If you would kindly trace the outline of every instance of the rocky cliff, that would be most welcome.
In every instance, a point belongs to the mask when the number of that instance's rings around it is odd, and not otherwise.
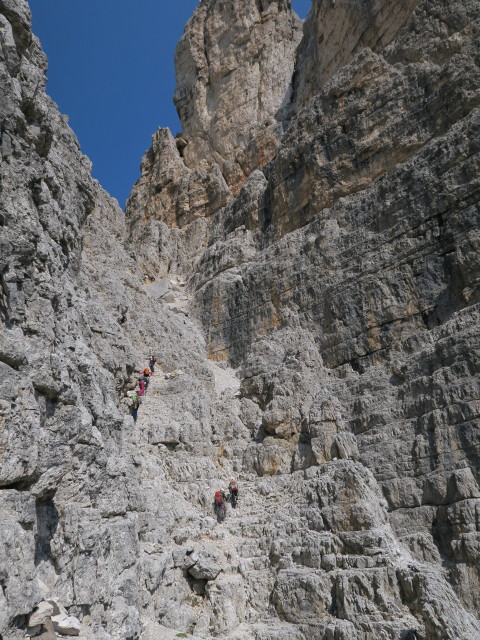
[[[1,178],[0,507],[0,638],[9,640],[30,636],[50,640],[64,631],[57,614],[69,615],[81,636],[93,640],[170,640],[177,635],[234,640],[480,640],[479,331],[480,0],[368,0],[315,0],[303,27],[286,0],[202,1],[189,22],[176,53],[178,87],[175,98],[184,130],[174,138],[168,130],[157,131],[124,214],[90,176],[90,167],[65,119],[44,93],[46,60],[31,30],[28,6],[20,0],[0,0]],[[160,363],[134,424],[123,398],[152,350]],[[213,519],[212,496],[233,477],[239,480],[240,502],[222,524]]]

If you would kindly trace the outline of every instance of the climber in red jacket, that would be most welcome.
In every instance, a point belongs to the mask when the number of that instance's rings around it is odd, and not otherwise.
[[[226,507],[227,497],[224,491],[216,491],[215,494],[214,505],[214,509],[217,516],[218,521],[220,522],[225,519],[226,515]]]

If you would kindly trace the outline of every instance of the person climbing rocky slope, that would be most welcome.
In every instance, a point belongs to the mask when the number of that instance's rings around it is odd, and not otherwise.
[[[1,171],[0,506],[0,640],[18,640],[26,635],[51,640],[68,628],[90,640],[170,640],[175,636],[229,640],[480,640],[478,397],[478,285],[479,43],[480,0],[393,1],[315,0],[303,28],[287,0],[236,1],[202,0],[189,23],[176,54],[181,135],[157,131],[125,214],[90,176],[90,167],[67,123],[44,93],[46,60],[30,28],[29,6],[21,0],[0,0]],[[123,400],[148,352],[158,354],[158,364],[135,424]],[[214,518],[213,496],[233,476],[239,480],[240,504],[220,525]]]

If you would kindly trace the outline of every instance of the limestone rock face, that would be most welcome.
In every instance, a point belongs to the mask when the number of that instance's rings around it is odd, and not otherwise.
[[[476,531],[478,457],[471,447],[479,433],[475,376],[478,372],[478,207],[477,188],[479,93],[478,58],[479,3],[466,0],[454,3],[425,1],[405,3],[314,2],[298,49],[292,100],[279,111],[291,120],[271,162],[250,174],[237,197],[185,230],[185,245],[201,229],[203,245],[190,263],[180,258],[174,267],[187,276],[193,314],[203,329],[209,359],[239,367],[241,382],[240,420],[250,430],[252,441],[241,448],[243,474],[263,479],[256,489],[270,495],[278,477],[288,483],[282,491],[292,497],[296,474],[331,469],[335,477],[326,493],[337,496],[349,494],[337,517],[321,499],[319,513],[309,516],[315,531],[333,530],[349,550],[344,561],[342,547],[326,546],[315,561],[315,542],[303,530],[290,553],[283,534],[284,518],[276,512],[269,563],[280,569],[272,590],[263,584],[282,624],[255,630],[255,638],[302,637],[390,638],[480,637],[478,621],[464,611],[478,612],[479,575],[470,550]],[[399,583],[381,588],[384,597],[395,603],[395,622],[376,608],[372,579],[381,580],[378,565],[348,556],[353,552],[368,556],[365,531],[391,527],[379,546],[388,550],[384,571],[395,571]],[[360,504],[377,504],[360,479],[362,467],[386,503],[383,512],[367,523]],[[356,582],[370,590],[370,612],[364,619]],[[349,491],[350,476],[360,483],[356,499]],[[326,577],[332,571],[343,585],[332,588]],[[352,522],[356,544],[345,538]],[[452,563],[444,574],[442,557]],[[338,619],[327,619],[333,609]]]
[[[176,52],[181,137],[159,129],[131,195],[126,216],[90,176],[90,166],[66,122],[44,92],[46,59],[30,30],[29,6],[21,0],[0,0],[1,156],[0,251],[0,637],[13,640],[29,636],[52,639],[68,630],[87,640],[170,640],[174,637],[237,640],[480,640],[479,509],[479,324],[480,0],[389,2],[314,1],[302,36],[288,1],[201,1]],[[160,360],[134,423],[127,398],[151,351]],[[220,524],[214,516],[213,495],[233,478],[239,483],[239,503]]]
[[[19,0],[0,0],[0,129],[1,133],[0,198],[0,461],[0,636],[9,640],[23,638],[30,620],[39,637],[56,638],[50,617],[38,625],[34,612],[40,601],[53,599],[92,632],[92,639],[139,637],[142,628],[139,612],[142,557],[139,548],[138,513],[142,510],[137,468],[127,442],[133,423],[122,401],[133,371],[145,366],[144,357],[162,341],[162,362],[173,370],[178,361],[176,344],[188,344],[189,369],[202,342],[200,334],[188,332],[183,318],[161,302],[156,306],[143,283],[143,274],[127,251],[124,213],[90,176],[90,162],[81,154],[76,138],[54,104],[44,93],[46,60],[37,39],[31,34],[29,5]],[[183,333],[185,339],[161,339],[173,331]]]
[[[313,2],[312,9],[305,23],[304,36],[298,50],[297,68],[302,71],[296,74],[294,82],[294,103],[297,109],[304,105],[323,88],[324,84],[341,68],[353,60],[358,53],[367,48],[380,53],[395,38],[411,17],[413,9],[419,4],[421,0],[408,0],[396,3],[389,0],[322,0]]]
[[[289,101],[295,53],[301,34],[301,22],[292,11],[290,0],[246,0],[242,3],[211,0],[200,3],[188,25],[176,51],[177,88],[175,94],[175,101],[183,128],[182,137],[187,143],[182,152],[187,167],[211,167],[213,163],[218,164],[228,184],[235,188],[256,168],[263,165],[274,153],[281,130],[281,124],[277,122],[275,116],[280,107]]]
[[[130,220],[142,223],[130,225],[134,245],[173,243],[165,240],[166,230],[155,222],[160,220],[169,227],[185,227],[199,218],[208,217],[225,206],[253,171],[267,163],[274,155],[283,131],[283,125],[279,118],[281,108],[290,102],[292,77],[297,46],[301,37],[301,21],[291,9],[290,0],[247,0],[242,3],[209,0],[198,5],[177,48],[175,59],[178,83],[175,99],[183,130],[175,139],[169,131],[159,130],[154,136],[152,146],[142,162],[142,176],[132,192],[128,206]],[[156,250],[138,258],[146,271],[154,275],[164,268],[157,255],[166,253]],[[199,240],[196,236],[194,244],[187,249],[187,255],[198,246]],[[175,268],[182,257],[174,256]]]

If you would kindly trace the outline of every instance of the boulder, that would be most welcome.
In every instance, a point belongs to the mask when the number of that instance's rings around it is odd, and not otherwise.
[[[29,618],[28,623],[28,627],[31,628],[35,627],[39,625],[43,625],[47,619],[50,619],[53,614],[54,609],[53,605],[49,602],[43,601],[38,604],[36,608],[32,613]]]
[[[219,575],[223,568],[219,556],[211,549],[204,548],[199,553],[193,553],[190,557],[190,561],[195,563],[188,569],[188,573],[197,580],[205,580],[210,581],[215,579]]]
[[[60,616],[64,615],[62,616],[68,617],[68,615],[67,611],[60,603],[57,599],[54,598],[50,598],[46,601],[53,606],[52,620],[56,617]]]
[[[55,631],[63,635],[74,636],[79,636],[81,629],[81,624],[79,620],[75,617],[62,614],[53,617],[52,620]]]

